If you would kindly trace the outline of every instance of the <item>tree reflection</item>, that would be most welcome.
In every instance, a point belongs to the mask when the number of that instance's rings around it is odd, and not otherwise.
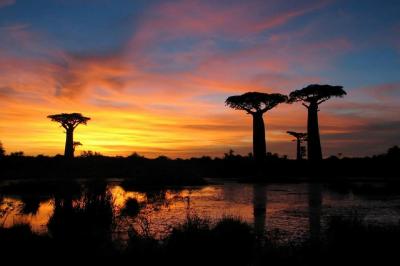
[[[254,184],[253,187],[253,208],[254,226],[255,232],[257,236],[262,237],[264,234],[266,229],[266,225],[267,203],[267,189],[265,185]]]
[[[21,214],[30,214],[34,215],[38,212],[40,205],[42,199],[39,197],[35,195],[26,195],[22,197],[21,200],[23,203],[23,205],[21,209]]]
[[[58,243],[63,248],[67,251],[72,249],[76,250],[80,253],[92,253],[105,252],[109,253],[114,251],[111,243],[113,228],[115,220],[113,202],[111,194],[107,188],[106,182],[95,182],[87,185],[79,199],[74,199],[71,193],[63,193],[55,196],[54,212],[48,223],[48,229],[50,234]]]
[[[318,242],[320,239],[321,231],[322,197],[322,185],[318,183],[310,183],[308,186],[308,194],[309,216],[309,229],[310,239],[313,241]]]

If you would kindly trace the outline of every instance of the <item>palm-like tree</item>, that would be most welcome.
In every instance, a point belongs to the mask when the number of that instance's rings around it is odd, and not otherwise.
[[[301,143],[307,140],[307,133],[296,132],[292,131],[287,131],[288,134],[294,137],[297,145],[295,146],[297,147],[296,152],[296,156],[297,160],[301,160],[303,157],[303,155],[301,151]]]
[[[75,129],[78,125],[82,124],[86,125],[88,120],[90,120],[90,118],[88,117],[84,117],[82,114],[78,113],[60,113],[62,114],[58,114],[50,115],[47,117],[53,121],[60,123],[62,127],[66,130],[66,136],[65,151],[64,156],[67,158],[73,158],[74,156],[74,148],[73,133]]]
[[[341,86],[322,85],[316,84],[312,84],[302,89],[291,92],[289,96],[289,102],[291,103],[301,101],[302,105],[306,107],[308,111],[308,120],[307,125],[308,143],[307,147],[308,159],[313,160],[322,160],[322,153],[320,141],[319,127],[318,122],[318,117],[319,105],[333,97],[343,97],[346,93]]]
[[[5,154],[5,150],[3,146],[2,142],[0,142],[0,157],[3,157]]]
[[[75,154],[76,149],[78,146],[82,146],[83,144],[82,143],[78,141],[74,141],[73,144],[73,150]]]
[[[253,153],[256,160],[264,159],[266,156],[266,148],[265,131],[265,127],[263,118],[263,114],[275,107],[279,104],[287,101],[287,96],[281,94],[275,93],[270,94],[266,93],[254,92],[248,92],[241,95],[231,96],[227,98],[225,102],[227,106],[237,110],[244,110],[253,117]]]

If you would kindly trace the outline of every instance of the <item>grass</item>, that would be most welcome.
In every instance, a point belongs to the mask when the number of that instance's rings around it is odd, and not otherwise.
[[[174,227],[171,233],[159,242],[153,239],[145,238],[140,239],[137,235],[131,237],[128,247],[128,252],[134,252],[136,246],[148,247],[140,252],[142,261],[149,257],[152,264],[163,263],[178,265],[214,265],[215,263],[221,265],[244,265],[251,260],[255,238],[253,232],[252,227],[238,219],[230,217],[224,218],[214,224],[209,220],[200,218],[196,216],[192,216],[187,218],[185,222]]]
[[[10,228],[4,228],[0,227],[0,249],[2,256],[1,256],[3,260],[14,258],[21,258],[21,256],[25,256],[25,258],[29,258],[29,256],[34,256],[43,252],[43,250],[48,250],[46,251],[51,252],[54,250],[52,244],[51,238],[47,236],[38,235],[32,232],[31,227],[27,224],[16,224]]]
[[[400,225],[385,226],[369,225],[364,223],[358,216],[348,218],[338,217],[331,217],[326,236],[327,238],[324,253],[328,254],[332,263],[336,262],[340,263],[344,262],[358,265],[362,264],[389,265],[393,261],[398,260],[398,245],[400,237]]]
[[[54,212],[47,225],[50,234],[55,242],[63,252],[74,251],[74,253],[83,256],[91,256],[97,254],[104,256],[113,256],[116,251],[112,239],[112,234],[115,222],[113,199],[105,183],[97,183],[87,184],[80,199],[76,202],[70,197],[56,198]]]
[[[389,265],[398,260],[398,245],[400,237],[400,225],[384,226],[368,225],[356,214],[350,217],[330,217],[326,231],[320,240],[311,239],[300,243],[283,243],[273,236],[268,235],[260,242],[256,236],[252,226],[235,217],[225,217],[217,221],[213,221],[195,216],[190,216],[181,224],[175,226],[169,235],[160,240],[156,239],[149,234],[142,234],[132,230],[129,235],[128,246],[123,250],[116,250],[110,233],[113,225],[112,209],[110,210],[112,199],[106,194],[91,193],[96,189],[92,188],[86,191],[81,203],[73,206],[63,200],[49,223],[50,236],[40,236],[33,233],[28,225],[17,225],[8,229],[0,228],[0,251],[7,256],[22,256],[26,254],[38,254],[44,250],[58,256],[58,259],[79,255],[88,258],[97,258],[112,257],[117,260],[128,259],[138,264],[156,265],[160,264],[187,265],[345,265]],[[131,203],[136,210],[137,203]]]

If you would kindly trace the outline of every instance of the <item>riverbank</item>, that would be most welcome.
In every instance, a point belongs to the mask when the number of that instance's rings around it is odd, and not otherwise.
[[[329,159],[316,162],[301,160],[303,161],[290,160],[272,157],[261,163],[257,163],[249,157],[229,157],[224,159],[198,158],[173,160],[163,157],[155,159],[149,159],[141,157],[109,157],[99,156],[74,158],[73,160],[66,160],[62,157],[14,157],[8,156],[0,159],[0,180],[11,179],[96,179],[119,178],[130,180],[131,184],[150,186],[199,185],[204,184],[204,178],[237,178],[247,182],[306,182],[373,181],[395,181],[400,180],[400,174],[398,170],[398,159],[367,158],[359,159]]]

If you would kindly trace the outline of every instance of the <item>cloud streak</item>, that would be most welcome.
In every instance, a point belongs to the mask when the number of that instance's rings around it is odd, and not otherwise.
[[[0,0],[0,8],[6,7],[7,6],[14,5],[16,2],[16,0]]]

